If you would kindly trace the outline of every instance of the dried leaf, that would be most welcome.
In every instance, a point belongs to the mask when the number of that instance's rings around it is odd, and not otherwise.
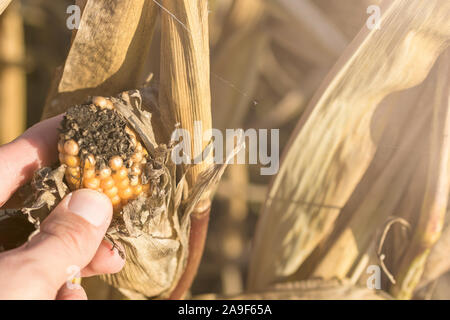
[[[450,230],[448,221],[450,217],[448,210],[446,216],[447,222],[440,238],[436,244],[432,249],[426,263],[424,272],[420,281],[416,289],[421,289],[430,284],[441,276],[448,272],[450,269],[450,259],[448,259],[448,253],[450,250]]]
[[[377,109],[371,127],[372,135],[375,139],[377,150],[371,163],[353,192],[351,197],[342,209],[332,234],[320,246],[313,255],[302,267],[299,274],[302,278],[308,275],[327,278],[348,276],[351,271],[377,240],[377,234],[391,215],[401,217],[413,225],[417,224],[416,218],[419,213],[425,190],[422,188],[428,176],[429,160],[426,155],[436,153],[430,147],[430,137],[433,108],[429,106],[431,98],[441,95],[442,87],[436,86],[437,80],[444,75],[438,73],[443,68],[438,62],[425,82],[420,86],[397,93],[382,102]],[[391,269],[405,248],[398,246],[386,254]],[[379,260],[370,260],[370,264],[379,264]],[[334,261],[341,261],[338,265]]]
[[[248,288],[252,290],[265,288],[270,283],[281,280],[295,273],[324,237],[329,234],[336,219],[372,160],[375,150],[370,134],[370,122],[376,107],[388,94],[411,87],[423,81],[439,55],[446,48],[450,33],[448,15],[450,4],[445,1],[436,0],[424,2],[416,1],[386,1],[382,7],[382,29],[370,31],[365,27],[345,52],[318,92],[300,121],[287,150],[279,173],[273,182],[258,225],[249,273]]]
[[[391,294],[397,298],[404,299],[411,298],[424,270],[426,261],[430,251],[441,235],[449,196],[449,174],[448,165],[450,161],[450,142],[449,138],[450,132],[450,104],[449,93],[450,51],[443,55],[441,62],[438,66],[439,72],[435,82],[436,94],[430,99],[433,107],[432,128],[429,142],[430,148],[428,157],[429,163],[425,185],[424,195],[419,216],[417,220],[417,226],[410,244],[407,249],[397,268],[397,282],[391,289]]]

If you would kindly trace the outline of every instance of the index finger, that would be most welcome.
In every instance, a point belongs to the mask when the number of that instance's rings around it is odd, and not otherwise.
[[[57,161],[57,143],[59,134],[58,129],[60,123],[62,119],[62,115],[57,116],[41,122],[28,129],[25,133],[13,141],[5,145],[0,147],[0,206],[2,206],[19,187],[30,179],[35,171],[43,166],[50,165]]]

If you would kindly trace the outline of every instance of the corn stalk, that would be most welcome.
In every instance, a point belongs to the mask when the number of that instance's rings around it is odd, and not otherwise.
[[[24,131],[26,115],[26,103],[25,99],[26,93],[26,83],[24,67],[25,60],[24,39],[22,20],[20,13],[20,7],[18,3],[14,3],[4,14],[0,16],[0,144],[10,142]]]

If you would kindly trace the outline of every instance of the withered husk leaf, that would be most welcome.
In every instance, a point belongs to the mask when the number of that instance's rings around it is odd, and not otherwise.
[[[0,225],[2,232],[6,232],[5,238],[7,243],[0,242],[0,252],[11,248],[11,246],[16,247],[20,246],[25,241],[39,232],[40,225],[40,221],[46,218],[49,213],[63,197],[67,194],[68,190],[67,186],[62,182],[66,165],[62,165],[55,169],[45,167],[36,171],[30,183],[21,188],[25,192],[30,195],[25,199],[23,208],[17,209],[6,209],[0,210]],[[14,225],[19,230],[28,234],[22,234],[20,231],[15,234],[10,229],[2,230],[10,225]],[[25,215],[28,221],[34,227],[34,231],[30,234],[27,233],[30,229],[26,222],[21,219]],[[17,221],[11,223],[13,218]],[[14,245],[10,244],[14,241]]]

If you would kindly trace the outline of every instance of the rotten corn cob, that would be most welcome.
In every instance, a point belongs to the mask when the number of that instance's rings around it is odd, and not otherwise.
[[[128,126],[126,121],[114,108],[112,103],[109,99],[101,97],[93,97],[92,103],[70,108],[65,115],[61,125],[61,132],[58,144],[59,158],[60,162],[66,165],[65,179],[67,184],[72,191],[82,188],[92,189],[103,193],[109,197],[117,213],[131,200],[136,198],[141,194],[149,192],[150,186],[144,172],[148,157],[148,153],[142,145],[134,131]]]

